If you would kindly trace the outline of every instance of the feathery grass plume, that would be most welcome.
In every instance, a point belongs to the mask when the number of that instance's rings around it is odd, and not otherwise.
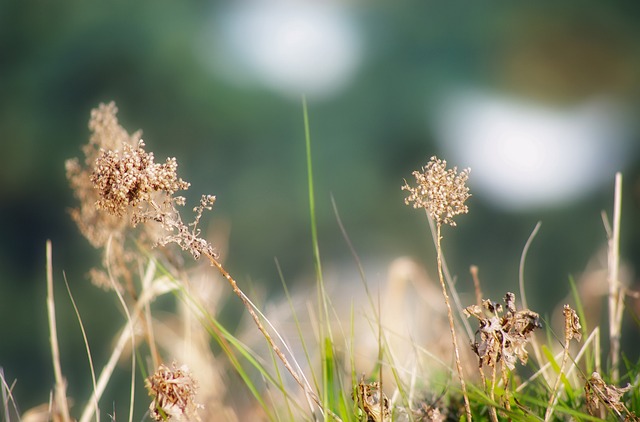
[[[446,161],[433,156],[426,166],[422,167],[421,171],[416,171],[412,173],[416,180],[416,186],[411,186],[406,182],[400,189],[409,191],[409,196],[405,198],[405,204],[412,204],[413,208],[424,208],[427,213],[436,223],[436,231],[437,267],[443,295],[447,308],[450,327],[458,376],[461,386],[468,421],[472,421],[472,416],[461,363],[452,310],[444,280],[442,266],[441,229],[442,223],[457,226],[452,217],[461,214],[467,214],[468,208],[464,203],[470,196],[469,189],[466,185],[469,175],[470,169],[465,169],[458,173],[456,167],[446,170]]]
[[[173,418],[179,421],[201,421],[195,409],[203,407],[195,402],[195,398],[197,391],[197,384],[187,366],[183,365],[179,367],[173,362],[171,368],[163,364],[158,367],[156,371],[145,380],[145,385],[148,391],[149,395],[153,397],[153,400],[149,407],[150,414],[153,420],[158,421],[169,420]]]

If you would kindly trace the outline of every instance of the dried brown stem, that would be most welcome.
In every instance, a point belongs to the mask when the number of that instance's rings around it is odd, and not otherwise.
[[[47,291],[47,305],[50,334],[50,340],[55,380],[55,391],[54,398],[55,402],[54,411],[54,415],[50,415],[54,421],[59,419],[64,422],[71,422],[68,404],[66,396],[66,382],[63,377],[60,362],[60,355],[57,334],[57,327],[55,313],[55,303],[53,289],[52,245],[50,240],[46,241],[46,269]]]
[[[220,272],[230,285],[233,291],[240,299],[254,321],[258,329],[262,333],[269,345],[299,386],[301,387],[309,399],[310,399],[324,411],[337,421],[341,420],[338,416],[323,406],[318,397],[303,380],[300,375],[293,367],[287,358],[262,323],[259,317],[253,308],[253,304],[240,288],[235,280],[216,258],[216,257],[208,253],[205,253],[211,264]]]
[[[478,274],[479,270],[477,266],[473,264],[470,268],[470,272],[473,280],[476,299],[476,304],[479,306],[483,305],[482,304],[482,292]]]
[[[437,260],[438,274],[441,285],[444,298],[447,309],[449,324],[451,332],[457,371],[461,387],[465,405],[465,409],[468,421],[472,420],[471,410],[462,368],[456,334],[452,310],[443,275],[442,268],[441,230],[441,222],[436,222],[437,232]]]
[[[611,366],[611,378],[615,384],[619,379],[620,337],[622,318],[622,310],[624,306],[619,278],[619,250],[620,232],[622,175],[617,173],[615,179],[614,205],[612,231],[608,240],[608,275],[609,295],[608,299],[609,321],[610,352]]]

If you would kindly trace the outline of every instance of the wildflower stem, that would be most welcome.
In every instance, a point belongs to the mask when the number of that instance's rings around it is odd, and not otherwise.
[[[54,419],[60,418],[63,422],[67,422],[71,421],[66,395],[66,383],[63,377],[60,362],[60,355],[57,334],[57,329],[55,313],[55,303],[53,289],[52,247],[51,241],[47,239],[46,246],[46,255],[47,303],[48,317],[50,332],[50,339],[55,379],[55,393],[54,397],[55,401],[54,414],[50,416]]]
[[[497,369],[497,365],[493,365],[492,368],[492,374],[490,388],[490,397],[493,403],[494,401],[495,403],[495,389],[496,383]],[[490,411],[491,409],[490,414],[494,422],[498,422],[497,414],[496,410],[494,406],[491,406]]]
[[[569,345],[571,338],[565,335],[564,351],[558,375],[556,379],[555,383],[550,396],[544,420],[545,422],[549,421],[553,413],[554,408],[557,397],[557,394],[566,364],[568,359],[569,353]]]
[[[501,363],[502,383],[503,381],[504,394],[503,398],[506,410],[509,411],[511,410],[511,405],[509,397],[508,380],[509,382],[509,373],[508,368],[504,360],[502,360]]]
[[[474,285],[476,300],[476,305],[481,306],[482,304],[482,292],[480,282],[478,275],[479,270],[477,266],[473,264],[470,268],[470,273],[471,273]]]
[[[238,286],[235,280],[213,255],[206,253],[207,257],[211,263],[224,277],[229,283],[233,291],[240,299],[251,316],[260,332],[262,333],[269,345],[299,386],[304,390],[306,395],[315,403],[335,419],[339,421],[339,417],[331,412],[323,406],[315,393],[303,381],[298,373],[292,366],[280,348],[276,345],[274,340],[261,322],[259,317],[254,310],[250,300]]]
[[[465,409],[467,416],[467,421],[471,422],[472,418],[470,405],[466,389],[462,367],[461,365],[459,351],[455,329],[453,315],[443,276],[442,267],[441,231],[441,223],[436,221],[437,239],[437,260],[438,274],[441,285],[445,303],[447,307],[448,317],[454,350],[457,371],[460,382],[465,405]]]
[[[621,292],[619,278],[619,247],[620,233],[621,199],[622,175],[617,172],[615,180],[614,206],[612,232],[609,237],[608,242],[608,275],[609,295],[608,299],[609,315],[609,325],[611,368],[611,377],[614,384],[619,380],[620,330],[621,332],[622,312],[624,303],[621,299]]]

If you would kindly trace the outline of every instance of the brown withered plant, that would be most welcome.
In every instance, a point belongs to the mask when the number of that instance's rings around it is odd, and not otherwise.
[[[272,349],[310,400],[322,408],[320,401],[302,375],[295,370],[262,323],[252,303],[220,262],[213,246],[201,236],[199,225],[203,212],[212,209],[216,196],[202,195],[199,206],[194,208],[195,218],[193,222],[184,223],[179,209],[186,204],[185,198],[176,194],[189,188],[189,183],[177,176],[177,162],[175,158],[168,158],[162,163],[156,163],[153,152],[147,152],[139,131],[130,136],[117,122],[115,103],[101,105],[92,111],[89,126],[92,132],[89,142],[83,149],[85,157],[83,164],[77,158],[66,162],[67,177],[81,205],[70,213],[82,232],[94,246],[105,249],[103,260],[106,271],[94,270],[92,276],[94,282],[103,287],[113,286],[120,291],[128,292],[133,301],[138,297],[132,278],[138,256],[133,248],[141,245],[160,246],[175,244],[192,255],[195,260],[204,256],[229,283],[234,293],[238,296]],[[157,355],[150,328],[148,338],[158,372],[147,380],[147,385],[154,398],[156,408],[166,413],[163,404],[172,401],[153,393],[163,379],[173,377],[182,383],[189,379],[177,370],[159,366],[161,361]],[[134,245],[129,246],[127,239],[135,229],[136,233]]]
[[[152,375],[145,380],[145,385],[153,400],[149,407],[149,411],[152,419],[156,421],[163,421],[171,418],[175,418],[179,420],[196,421],[201,421],[196,411],[201,405],[195,402],[195,398],[197,391],[197,384],[188,368],[184,365],[180,367],[174,362],[171,367],[161,364]]]
[[[607,384],[598,372],[594,372],[586,382],[584,387],[587,411],[590,415],[605,418],[606,412],[611,410],[621,420],[629,421],[638,422],[640,419],[635,413],[630,411],[622,400],[623,395],[631,390],[632,386],[628,384],[624,387],[619,387]]]
[[[449,322],[453,345],[457,371],[462,390],[468,422],[472,420],[472,416],[461,363],[452,310],[444,279],[442,267],[441,228],[443,224],[457,226],[453,219],[456,215],[468,213],[468,208],[465,202],[470,196],[469,189],[466,185],[469,176],[470,168],[457,173],[457,167],[446,169],[446,161],[433,156],[427,164],[421,170],[412,172],[416,183],[413,187],[406,182],[401,189],[406,190],[410,193],[405,199],[405,204],[411,205],[415,208],[423,208],[436,224],[436,241],[438,274],[445,303],[447,307]]]
[[[389,400],[382,390],[379,382],[366,383],[363,376],[356,387],[353,398],[357,406],[366,418],[366,422],[391,422],[391,414]]]
[[[504,298],[505,308],[499,303],[487,299],[483,301],[481,305],[468,306],[464,311],[467,317],[473,316],[478,320],[479,326],[477,332],[479,337],[472,345],[472,349],[478,357],[479,368],[484,380],[483,367],[491,368],[490,396],[493,400],[495,396],[496,376],[498,364],[500,367],[505,395],[504,399],[506,408],[510,408],[507,388],[509,371],[513,370],[518,359],[522,365],[527,364],[528,356],[526,347],[534,330],[541,327],[539,315],[528,309],[516,310],[514,293],[508,292]],[[491,416],[493,420],[497,420],[495,409],[491,408]]]

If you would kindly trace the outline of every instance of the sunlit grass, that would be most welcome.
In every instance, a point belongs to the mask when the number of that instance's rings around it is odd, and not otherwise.
[[[55,381],[50,398],[43,398],[44,406],[22,413],[0,368],[4,420],[8,421],[61,420],[182,420],[357,421],[368,422],[468,420],[636,420],[640,405],[638,362],[630,362],[619,351],[620,320],[628,292],[619,286],[609,287],[610,325],[606,330],[612,355],[603,357],[600,326],[587,318],[575,280],[566,280],[576,307],[564,306],[565,332],[554,333],[547,322],[539,334],[539,314],[528,308],[523,274],[526,253],[541,225],[537,225],[523,248],[518,285],[520,304],[510,292],[496,302],[482,297],[482,284],[475,268],[477,303],[462,303],[447,267],[441,242],[443,224],[455,225],[452,217],[466,212],[468,170],[458,173],[445,170],[446,162],[435,158],[416,176],[417,186],[403,188],[410,191],[410,200],[428,212],[437,253],[437,277],[446,307],[428,310],[437,317],[421,327],[435,330],[441,321],[452,337],[443,340],[446,350],[430,350],[440,345],[420,343],[400,327],[392,325],[383,304],[394,291],[371,285],[334,201],[333,211],[360,278],[363,293],[348,300],[347,310],[336,295],[350,295],[346,288],[332,286],[325,280],[318,230],[309,111],[303,98],[303,123],[308,186],[310,245],[305,245],[313,256],[315,287],[303,293],[292,292],[277,260],[276,264],[282,287],[283,303],[257,303],[245,293],[248,289],[228,272],[214,248],[197,228],[204,212],[212,209],[216,197],[204,194],[193,223],[183,223],[179,210],[185,200],[175,194],[189,185],[177,177],[177,163],[172,158],[157,166],[136,135],[127,134],[117,123],[114,105],[103,106],[92,113],[92,142],[85,148],[86,160],[68,163],[69,177],[81,206],[72,214],[84,235],[103,252],[103,267],[94,272],[95,280],[117,297],[124,318],[106,362],[96,362],[87,334],[92,330],[84,324],[71,290],[67,289],[82,335],[91,372],[90,389],[72,408],[69,404],[57,340],[53,280],[51,244],[47,242],[47,304]],[[129,374],[131,396],[126,416],[105,412],[114,406],[102,395],[116,372]],[[621,177],[616,177],[614,220],[609,230],[609,283],[617,283]],[[239,299],[250,319],[234,332],[222,323],[221,310],[227,301]],[[188,262],[174,249],[159,246],[173,244],[205,262]],[[159,298],[173,298],[171,311],[155,306]],[[149,396],[140,393],[140,375],[145,381]],[[398,337],[410,352],[398,353]],[[466,339],[474,337],[473,354]],[[99,211],[115,211],[114,215],[102,215]]]

